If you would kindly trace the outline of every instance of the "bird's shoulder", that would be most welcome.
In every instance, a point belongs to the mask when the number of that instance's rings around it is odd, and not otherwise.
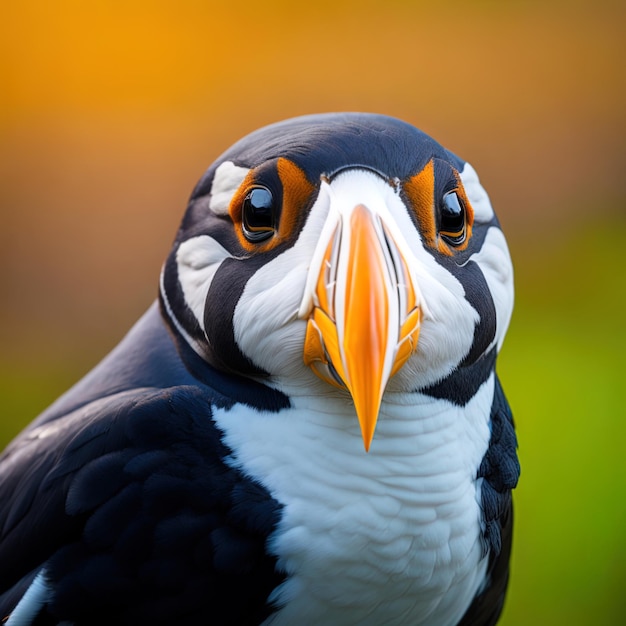
[[[193,614],[192,601],[211,606],[193,585],[201,585],[215,596],[215,609],[232,587],[232,579],[239,577],[255,596],[266,596],[277,581],[273,560],[265,555],[264,546],[278,519],[279,505],[260,485],[228,465],[228,452],[212,419],[213,393],[204,385],[179,385],[167,388],[136,388],[96,399],[67,414],[27,431],[13,443],[0,460],[0,560],[3,564],[0,591],[5,592],[43,566],[54,591],[55,612],[80,620],[83,611],[102,616],[113,610],[120,618],[131,594],[136,619],[158,620],[181,606]],[[249,599],[248,611],[265,603]],[[180,602],[188,593],[190,602]]]

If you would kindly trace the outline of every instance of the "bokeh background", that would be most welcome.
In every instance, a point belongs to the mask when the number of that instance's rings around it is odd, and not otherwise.
[[[159,271],[194,183],[210,163],[236,139],[263,124],[299,114],[337,110],[375,111],[398,116],[418,126],[475,165],[507,232],[516,268],[517,307],[498,368],[517,419],[523,474],[515,499],[517,520],[510,590],[502,625],[619,624],[626,613],[626,424],[624,251],[626,243],[625,143],[626,89],[626,3],[618,1],[433,1],[221,2],[183,0],[55,1],[3,2],[0,21],[0,447],[113,347],[156,295]]]

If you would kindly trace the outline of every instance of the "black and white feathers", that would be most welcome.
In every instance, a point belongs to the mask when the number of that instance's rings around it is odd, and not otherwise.
[[[407,123],[371,114],[334,114],[297,118],[258,130],[234,145],[211,166],[194,191],[160,279],[160,298],[109,356],[11,443],[0,459],[0,613],[10,624],[338,624],[495,624],[500,613],[507,584],[512,525],[511,494],[519,475],[512,417],[494,369],[513,307],[512,267],[503,233],[473,168]]]

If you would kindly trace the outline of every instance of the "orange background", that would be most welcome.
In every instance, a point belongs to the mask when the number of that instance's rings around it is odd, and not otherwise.
[[[511,589],[503,624],[614,623],[624,615],[623,583],[626,578],[624,426],[624,298],[623,257],[625,228],[626,3],[618,1],[419,1],[294,3],[285,1],[220,3],[200,0],[12,1],[0,8],[0,385],[0,446],[105,354],[156,296],[160,264],[166,255],[193,185],[210,163],[235,140],[263,124],[306,113],[336,110],[376,111],[400,117],[421,128],[475,166],[504,225],[516,265],[518,306],[499,367],[517,418],[524,470],[516,500],[518,517]]]
[[[222,3],[201,1],[56,1],[5,2],[0,35],[3,84],[0,102],[0,159],[2,296],[0,337],[6,353],[17,351],[16,358],[41,358],[40,347],[52,342],[54,354],[112,342],[155,293],[160,262],[166,254],[192,186],[212,160],[234,140],[261,125],[294,115],[329,110],[368,110],[399,116],[423,129],[476,167],[511,238],[530,233],[525,245],[549,242],[578,220],[598,219],[597,212],[614,211],[623,200],[624,120],[626,101],[622,2],[446,2],[440,10],[431,2]]]

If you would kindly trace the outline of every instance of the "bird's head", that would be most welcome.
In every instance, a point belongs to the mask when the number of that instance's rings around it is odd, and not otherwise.
[[[329,114],[296,118],[258,130],[235,144],[212,165],[196,187],[161,278],[161,307],[174,332],[212,367],[261,380],[293,393],[341,394],[351,396],[366,448],[370,446],[384,394],[421,391],[460,404],[493,366],[509,322],[513,303],[512,267],[506,243],[488,199],[473,168],[414,127],[393,118],[370,114]]]

